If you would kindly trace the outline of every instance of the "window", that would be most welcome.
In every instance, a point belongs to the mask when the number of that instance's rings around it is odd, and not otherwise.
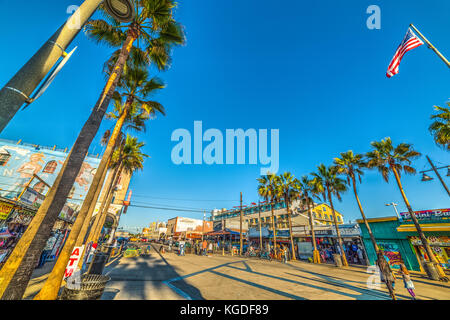
[[[42,194],[43,194],[44,191],[46,187],[44,183],[40,182],[39,182],[34,185],[33,190],[34,190],[39,193]]]
[[[47,163],[43,171],[43,173],[47,173],[52,174],[54,173],[57,167],[57,162],[55,161],[51,161]]]
[[[6,150],[2,150],[0,154],[0,166],[5,166],[11,157],[11,155]]]
[[[326,212],[327,211],[325,206],[324,208],[323,206],[323,211]]]

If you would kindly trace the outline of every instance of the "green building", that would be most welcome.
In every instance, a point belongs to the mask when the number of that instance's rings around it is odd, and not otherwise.
[[[409,270],[420,271],[424,271],[422,264],[424,260],[428,260],[427,256],[414,225],[408,214],[402,213],[402,220],[395,217],[391,217],[368,219],[371,228],[378,246],[384,250],[385,255],[393,268],[398,268],[398,263],[403,262]],[[449,220],[450,209],[419,211],[415,213],[418,219],[423,232],[429,243],[432,250],[442,267],[446,272],[450,272],[450,218]],[[366,227],[362,220],[358,220],[361,229],[361,233],[366,249],[370,264],[374,266],[376,259],[376,254]]]

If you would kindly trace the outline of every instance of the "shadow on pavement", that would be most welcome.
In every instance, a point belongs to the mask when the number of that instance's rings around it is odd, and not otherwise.
[[[145,300],[150,299],[155,300],[168,299],[161,296],[161,292],[171,292],[176,293],[170,297],[175,296],[186,299],[204,300],[199,290],[184,281],[177,272],[175,267],[171,266],[153,245],[151,254],[143,254],[139,257],[127,258],[122,257],[105,268],[105,274],[112,278],[108,284],[102,297],[102,300],[111,300],[115,299],[122,300]],[[180,278],[180,280],[171,282],[172,285],[168,285],[167,281],[176,278]],[[187,296],[182,294],[175,288],[178,288],[189,295]]]

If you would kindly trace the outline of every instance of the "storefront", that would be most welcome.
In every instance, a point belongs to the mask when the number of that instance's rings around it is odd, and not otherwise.
[[[351,264],[367,265],[368,259],[364,243],[361,236],[361,230],[357,224],[344,224],[339,226],[339,230],[342,238],[343,245],[348,262]],[[334,226],[317,226],[315,230],[316,246],[323,262],[334,263],[333,254],[339,253],[337,234]],[[305,227],[303,231],[299,230],[297,231],[293,229],[294,237],[296,240],[298,247],[298,254],[301,259],[312,259],[313,253],[312,239],[310,235],[310,227]]]
[[[400,263],[404,263],[408,270],[421,271],[421,267],[406,234],[397,231],[397,228],[402,224],[397,217],[384,217],[382,218],[377,218],[367,219],[378,246],[384,253],[386,259],[393,269],[398,269]],[[375,265],[377,258],[375,250],[368,232],[363,220],[357,220],[360,226],[362,235],[370,265]]]
[[[22,198],[18,201],[0,198],[0,268],[4,264],[15,247],[17,243],[31,222],[37,211],[37,207],[32,203],[28,204],[28,200],[22,201]],[[56,258],[64,244],[71,226],[75,218],[75,211],[71,208],[66,206],[53,227],[51,235],[48,240],[46,245],[36,266],[42,266],[45,262],[50,261]],[[27,199],[30,199],[27,194]]]
[[[450,208],[445,209],[418,211],[415,214],[419,222],[421,228],[436,258],[442,267],[446,272],[450,273]],[[423,270],[424,262],[429,260],[416,229],[408,213],[401,213],[402,218],[402,222],[396,229],[398,233],[406,237],[420,265]]]

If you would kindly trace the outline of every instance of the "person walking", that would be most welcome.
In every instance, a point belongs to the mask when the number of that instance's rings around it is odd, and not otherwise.
[[[288,251],[286,246],[282,246],[283,262],[283,263],[287,263],[288,257]]]
[[[381,281],[385,283],[389,291],[390,296],[393,300],[397,300],[395,296],[395,277],[389,264],[384,257],[384,255],[382,251],[378,251],[378,258],[376,262],[380,270],[380,275]]]
[[[179,241],[179,252],[180,254],[178,255],[182,256],[185,256],[185,241]]]
[[[400,265],[400,273],[402,276],[405,287],[414,300],[416,300],[416,295],[414,291],[415,288],[413,283],[410,277],[410,274],[406,267],[402,262]]]
[[[207,245],[208,245],[206,240],[204,240],[202,244],[203,254],[205,257],[207,254]]]

